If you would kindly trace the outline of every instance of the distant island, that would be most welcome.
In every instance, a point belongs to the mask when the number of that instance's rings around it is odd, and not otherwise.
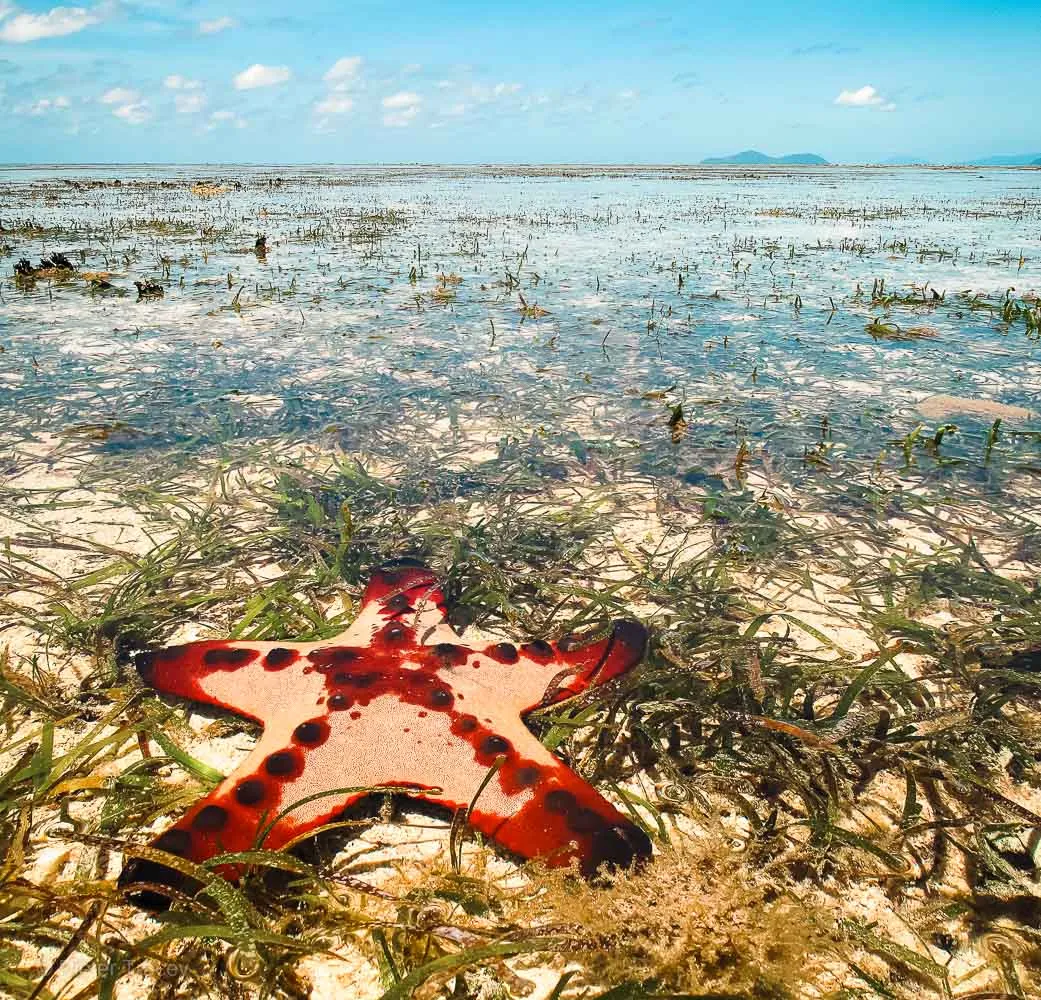
[[[810,153],[798,153],[777,157],[773,157],[756,150],[748,150],[728,156],[702,159],[701,165],[828,165],[829,161],[816,154]]]
[[[1005,155],[983,157],[967,161],[962,165],[973,166],[1009,167],[1018,166],[1034,166],[1041,165],[1041,157],[1035,152],[1027,154]]]

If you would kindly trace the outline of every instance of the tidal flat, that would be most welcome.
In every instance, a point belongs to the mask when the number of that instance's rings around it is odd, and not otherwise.
[[[1041,169],[427,166],[399,167],[0,167],[0,994],[20,998],[235,996],[534,998],[772,997],[1011,998],[1041,992]],[[151,692],[134,671],[135,653],[197,638],[319,639],[344,630],[372,567],[397,556],[423,560],[441,575],[460,632],[521,641],[600,629],[613,617],[638,617],[652,632],[647,660],[626,678],[527,717],[538,737],[647,830],[657,857],[645,870],[591,885],[496,852],[456,818],[384,793],[290,855],[257,851],[241,884],[208,873],[205,889],[156,919],[129,905],[115,883],[122,865],[247,755],[258,729],[246,720]]]

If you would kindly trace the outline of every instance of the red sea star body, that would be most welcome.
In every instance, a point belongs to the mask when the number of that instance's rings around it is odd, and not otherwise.
[[[527,711],[568,697],[624,673],[641,660],[646,643],[646,630],[635,622],[617,621],[607,639],[588,645],[540,642],[463,645],[446,621],[443,597],[435,574],[418,563],[403,561],[377,569],[366,588],[358,618],[347,631],[331,640],[312,643],[200,641],[144,655],[138,662],[143,678],[158,690],[216,705],[261,722],[264,732],[249,758],[152,845],[195,862],[256,847],[279,849],[331,820],[365,793],[333,790],[398,785],[431,790],[418,796],[451,808],[466,808],[499,757],[503,761],[468,817],[473,827],[515,854],[563,866],[577,859],[583,872],[591,875],[604,863],[627,866],[651,853],[649,838],[540,743],[521,721]],[[135,861],[126,866],[120,883],[176,884],[179,875],[153,862]],[[157,893],[140,893],[144,905],[164,905]]]

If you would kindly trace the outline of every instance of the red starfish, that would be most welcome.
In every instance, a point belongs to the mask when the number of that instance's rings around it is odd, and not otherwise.
[[[642,659],[647,631],[636,622],[616,621],[609,638],[583,647],[573,641],[461,645],[446,620],[443,596],[436,575],[419,563],[407,559],[378,569],[368,584],[357,619],[348,630],[331,640],[309,643],[201,641],[144,654],[137,664],[147,683],[164,692],[214,704],[260,722],[265,729],[253,752],[231,775],[152,845],[195,862],[259,846],[276,850],[328,822],[365,793],[342,790],[394,785],[430,790],[418,797],[456,809],[467,807],[499,757],[503,760],[469,815],[469,821],[487,837],[524,858],[541,857],[556,867],[578,859],[583,873],[592,874],[604,863],[627,866],[651,853],[649,838],[549,751],[526,729],[521,716],[622,674]],[[133,861],[123,870],[121,885],[143,882],[176,885],[184,878],[155,862]],[[167,901],[152,891],[136,896],[141,905],[162,906]],[[220,872],[234,879],[241,871],[226,865]]]

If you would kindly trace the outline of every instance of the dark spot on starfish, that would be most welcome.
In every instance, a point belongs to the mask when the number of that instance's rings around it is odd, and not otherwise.
[[[343,710],[353,706],[353,700],[345,694],[341,693],[335,693],[329,697],[327,704],[330,709],[337,710]]]
[[[186,830],[174,828],[167,831],[155,841],[154,846],[159,849],[178,856],[184,856],[190,848],[191,842],[191,834]]]
[[[504,738],[498,735],[493,734],[486,737],[480,744],[480,750],[483,754],[496,755],[508,752],[511,748],[511,744]]]
[[[405,629],[399,625],[395,624],[390,626],[385,630],[384,635],[388,640],[399,641],[405,637]]]
[[[294,741],[304,746],[313,747],[318,746],[325,742],[330,732],[329,725],[322,720],[312,720],[298,725],[294,731],[293,736]]]
[[[280,647],[270,650],[266,655],[264,664],[266,669],[275,670],[279,670],[284,668],[297,659],[298,653],[294,650]]]
[[[212,833],[220,830],[226,825],[228,818],[228,813],[223,807],[211,804],[203,807],[194,817],[191,824],[193,829],[205,833]]]
[[[459,645],[452,643],[443,642],[436,644],[433,648],[434,654],[443,661],[448,664],[461,664],[466,662],[467,650]]]
[[[265,795],[265,786],[262,780],[256,779],[248,779],[239,783],[236,787],[234,794],[237,801],[241,804],[247,806],[255,805],[261,801]]]
[[[257,651],[246,648],[216,648],[205,651],[202,661],[209,666],[232,667],[239,666],[251,661],[258,655]]]
[[[378,675],[372,672],[360,673],[349,671],[340,671],[333,676],[334,683],[342,685],[352,686],[360,688],[366,688],[371,686],[376,682]]]
[[[462,733],[471,733],[478,729],[479,724],[477,719],[473,716],[469,715],[464,715],[458,720],[457,725],[458,730]]]
[[[320,671],[325,671],[346,665],[359,659],[361,654],[358,650],[347,647],[333,647],[314,650],[308,654],[308,659],[317,666]]]
[[[407,596],[403,593],[399,593],[388,599],[385,603],[385,607],[395,612],[399,613],[412,610]]]
[[[516,784],[522,787],[528,787],[532,786],[538,782],[541,773],[537,767],[528,765],[518,768],[514,775],[514,780]]]
[[[355,710],[355,711],[350,712],[350,719],[357,720],[361,718],[362,714],[360,711]]]
[[[529,656],[536,659],[548,659],[552,657],[553,653],[552,646],[547,642],[543,640],[536,640],[522,645],[522,650]]]
[[[270,776],[279,777],[284,777],[293,773],[297,768],[297,760],[294,754],[288,751],[279,751],[269,756],[265,762],[265,769]]]
[[[547,793],[544,799],[545,807],[550,811],[559,814],[567,814],[576,808],[577,804],[575,797],[571,792],[563,789],[554,789]]]
[[[435,708],[448,708],[453,704],[454,698],[451,691],[444,688],[436,688],[430,692],[429,700],[431,706]]]
[[[566,813],[566,818],[569,828],[577,833],[591,833],[601,830],[606,823],[601,816],[593,810],[585,808],[577,808]]]
[[[495,645],[491,651],[491,655],[496,659],[505,663],[516,663],[519,657],[517,648],[513,644],[504,642]]]

